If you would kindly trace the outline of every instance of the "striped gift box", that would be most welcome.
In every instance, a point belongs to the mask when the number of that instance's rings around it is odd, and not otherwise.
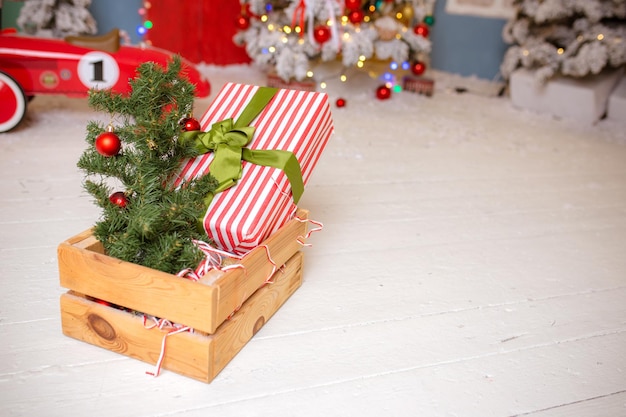
[[[242,176],[235,186],[215,195],[204,217],[204,228],[217,247],[228,252],[241,255],[256,247],[295,215],[296,208],[291,195],[289,182],[282,170],[257,165],[244,161]],[[250,125],[256,128],[255,134],[248,148],[253,149],[278,149],[292,151],[300,163],[304,185],[306,185],[333,131],[333,125],[327,95],[322,93],[280,89],[270,102]],[[250,85],[227,83],[200,120],[202,130],[208,131],[213,123],[229,118],[236,120],[259,87]],[[186,161],[176,184],[205,174],[209,171],[213,156],[211,152]]]

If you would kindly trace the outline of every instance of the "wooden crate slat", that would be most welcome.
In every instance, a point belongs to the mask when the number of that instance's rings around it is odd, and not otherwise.
[[[189,280],[138,265],[123,261],[73,245],[62,243],[58,249],[58,260],[61,286],[65,288],[135,310],[161,317],[165,317],[173,321],[204,330],[208,327],[206,323],[213,321],[213,312],[219,290],[215,287],[200,285]]]

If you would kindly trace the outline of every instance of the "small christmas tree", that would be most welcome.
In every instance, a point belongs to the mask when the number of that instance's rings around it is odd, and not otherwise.
[[[88,8],[91,4],[91,0],[26,0],[20,11],[17,21],[18,26],[25,32],[32,35],[43,37],[56,37],[61,38],[72,35],[94,35],[97,31],[96,21],[90,13]]]
[[[192,144],[185,144],[177,139],[184,129],[180,123],[182,119],[190,126],[186,130],[196,130],[200,127],[195,119],[188,117],[192,110],[194,95],[194,86],[181,76],[181,60],[176,56],[166,69],[154,63],[143,63],[138,70],[138,76],[131,81],[132,92],[127,97],[104,90],[90,92],[89,103],[95,110],[107,112],[119,124],[108,128],[94,121],[88,123],[86,140],[89,145],[77,163],[86,175],[84,186],[103,210],[102,217],[95,225],[94,234],[110,256],[170,273],[176,273],[185,268],[197,266],[203,257],[202,252],[193,244],[193,240],[206,240],[206,236],[199,224],[206,209],[204,199],[215,190],[215,181],[210,175],[188,182],[175,189],[170,185],[180,169],[184,159],[198,154]]]
[[[394,68],[414,69],[420,74],[424,71],[430,52],[431,44],[428,38],[429,27],[435,21],[432,14],[435,0],[306,0],[243,0],[242,12],[237,21],[239,31],[235,36],[235,43],[245,46],[248,54],[256,64],[273,69],[285,81],[292,79],[300,81],[312,75],[312,68],[316,63],[340,59],[345,68],[352,67],[362,68],[367,60],[391,61]]]
[[[626,63],[626,2],[618,0],[514,0],[516,15],[504,26],[503,37],[506,42],[513,44],[507,51],[501,66],[501,73],[506,80],[516,68],[521,67],[535,70],[536,79],[541,83],[557,74],[575,77],[580,77],[590,74],[597,74],[605,68],[618,68]]]

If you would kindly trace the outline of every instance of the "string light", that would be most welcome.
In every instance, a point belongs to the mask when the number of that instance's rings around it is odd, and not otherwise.
[[[320,88],[325,89],[326,89],[327,85],[325,82],[321,82],[320,84]]]
[[[347,76],[344,74],[343,73],[340,77],[341,82],[346,82],[347,80]]]
[[[602,34],[598,34],[597,39],[600,41],[604,39],[604,35]]]
[[[560,55],[564,53],[564,49],[562,48],[558,48],[557,53]]]
[[[144,22],[136,27],[136,32],[139,36],[143,37],[147,34],[149,30],[153,28],[153,22],[149,20],[144,20]],[[138,9],[138,14],[145,19],[147,15],[147,10],[151,8],[151,3],[148,1],[144,1],[142,7]]]
[[[308,78],[312,78],[314,74],[313,71],[309,70],[310,71],[307,71],[306,75]]]

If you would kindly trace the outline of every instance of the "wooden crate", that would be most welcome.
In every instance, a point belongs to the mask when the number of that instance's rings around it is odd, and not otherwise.
[[[307,225],[308,211],[299,209],[295,218],[289,222],[240,260],[229,260],[245,267],[225,271],[213,270],[197,282],[110,257],[104,254],[103,246],[93,236],[90,231],[86,231],[60,244],[58,248],[58,262],[61,286],[77,293],[92,297],[150,315],[162,318],[212,335],[224,321],[269,278],[275,265],[281,266],[301,248],[298,237],[306,235]],[[268,253],[274,263],[269,260]]]
[[[161,367],[209,383],[243,347],[301,284],[302,278],[302,254],[298,251],[283,267],[274,274],[273,282],[258,289],[241,307],[234,315],[219,326],[214,334],[210,335],[199,332],[183,332],[167,336],[166,352]],[[61,314],[63,331],[66,335],[155,365],[161,353],[162,343],[165,333],[157,328],[145,329],[142,318],[129,312],[97,303],[74,291],[61,295]]]

